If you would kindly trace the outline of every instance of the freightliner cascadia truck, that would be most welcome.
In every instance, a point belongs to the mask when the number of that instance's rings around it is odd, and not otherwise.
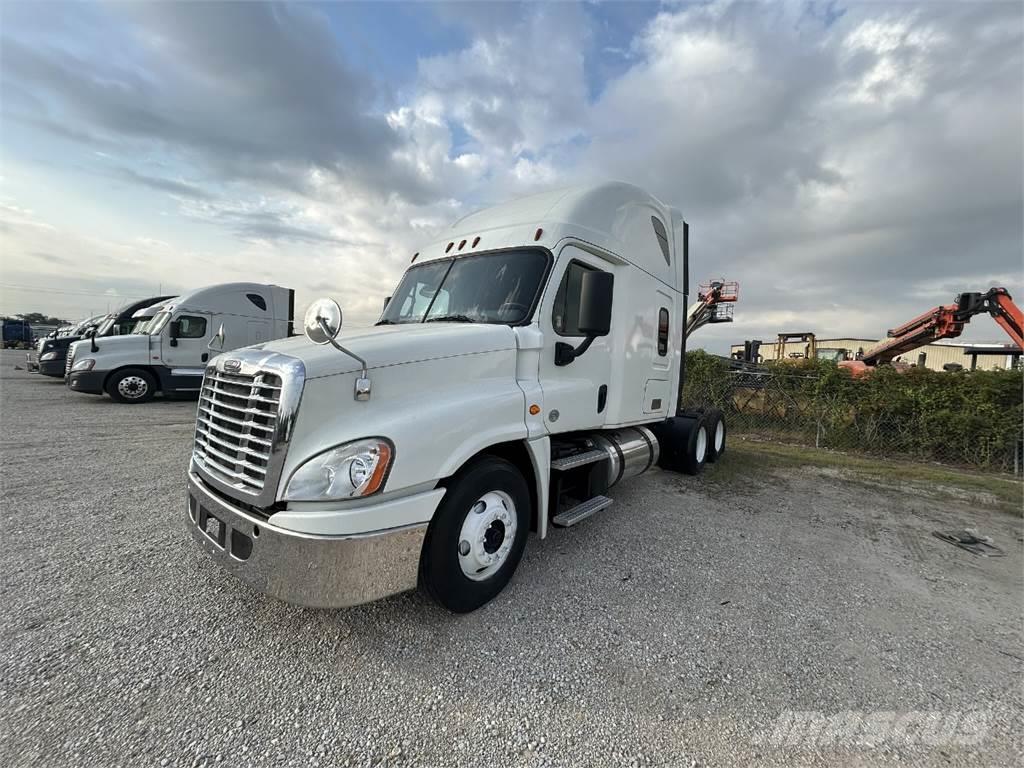
[[[80,339],[82,335],[68,335],[40,340],[35,354],[30,353],[27,363],[30,371],[35,370],[41,374],[53,377],[65,377],[66,357],[71,344]],[[99,319],[93,327],[82,329],[82,333],[100,338],[129,334],[135,326],[134,315],[143,309],[161,301],[171,298],[170,296],[157,296],[130,304],[117,312],[111,313]]]
[[[92,337],[72,343],[66,362],[66,385],[73,391],[102,395],[106,393],[118,403],[140,403],[148,401],[159,391],[168,396],[198,394],[207,362],[222,352],[291,335],[294,310],[294,291],[280,286],[251,283],[225,283],[193,290],[154,307],[157,311],[138,333],[98,339]]]
[[[720,412],[691,413],[679,407],[688,285],[688,228],[679,212],[632,185],[611,183],[544,193],[469,215],[414,255],[375,327],[340,334],[342,311],[332,300],[317,300],[306,313],[305,335],[247,347],[217,357],[208,364],[202,381],[187,487],[187,523],[196,542],[221,566],[258,590],[294,604],[341,608],[419,587],[453,612],[469,612],[493,598],[509,581],[523,554],[530,530],[542,538],[611,506],[608,489],[655,466],[694,473],[724,449],[725,427]]]

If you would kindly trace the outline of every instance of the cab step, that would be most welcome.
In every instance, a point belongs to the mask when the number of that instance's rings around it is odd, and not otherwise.
[[[608,453],[602,450],[594,449],[570,455],[550,461],[550,466],[552,470],[556,470],[563,471],[593,463],[608,457]]]
[[[608,507],[613,503],[613,499],[602,495],[598,495],[571,508],[560,513],[552,518],[553,525],[560,527],[569,527],[589,517],[599,511]]]

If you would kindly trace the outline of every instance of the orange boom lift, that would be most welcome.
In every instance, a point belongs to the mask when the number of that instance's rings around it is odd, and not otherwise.
[[[862,375],[879,364],[889,363],[900,355],[918,347],[938,340],[958,337],[967,323],[976,315],[988,313],[1004,329],[1019,351],[1024,345],[1024,315],[1005,288],[994,287],[985,293],[971,292],[959,294],[954,304],[938,306],[902,325],[888,331],[888,338],[871,348],[859,360],[839,362],[839,366],[849,369],[854,376]]]
[[[698,291],[698,301],[688,309],[686,320],[686,336],[688,337],[699,328],[706,324],[732,322],[733,318],[733,308],[732,304],[738,301],[739,286],[737,282],[718,279],[700,285]]]

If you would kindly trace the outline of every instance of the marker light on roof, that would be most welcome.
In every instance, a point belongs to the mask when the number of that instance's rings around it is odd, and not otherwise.
[[[535,234],[534,240],[538,242],[543,233],[543,229],[542,228],[538,228]]]

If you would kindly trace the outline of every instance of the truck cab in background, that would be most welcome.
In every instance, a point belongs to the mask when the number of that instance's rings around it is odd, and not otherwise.
[[[294,291],[280,286],[249,283],[227,283],[200,288],[154,306],[155,313],[130,334],[99,339],[92,337],[74,342],[68,354],[66,383],[70,390],[92,394],[106,393],[119,403],[138,403],[148,401],[158,391],[169,395],[198,394],[205,364],[221,352],[285,337],[291,334],[294,309]]]
[[[103,316],[97,315],[81,319],[70,325],[60,327],[44,337],[36,339],[34,347],[26,356],[26,368],[31,373],[40,373],[40,361],[44,348],[49,349],[47,342],[55,340],[59,344],[68,344],[82,337],[89,329],[94,327]]]
[[[232,352],[206,364],[188,479],[187,523],[197,544],[226,569],[263,592],[302,605],[340,608],[420,586],[453,612],[472,611],[498,594],[516,570],[531,529],[543,538],[555,527],[573,526],[612,504],[608,489],[653,467],[695,471],[725,447],[721,413],[688,413],[679,407],[688,287],[688,227],[680,213],[630,184],[610,183],[544,193],[469,215],[415,255],[375,327],[339,334],[343,313],[332,300],[316,301],[306,314],[305,335]]]
[[[118,311],[98,318],[90,318],[89,323],[70,334],[50,339],[41,339],[34,353],[29,353],[27,364],[29,370],[53,377],[63,377],[66,372],[66,359],[70,345],[84,336],[93,336],[100,338],[130,333],[136,322],[133,318],[139,311],[156,303],[172,298],[168,296],[159,296],[132,303]]]

